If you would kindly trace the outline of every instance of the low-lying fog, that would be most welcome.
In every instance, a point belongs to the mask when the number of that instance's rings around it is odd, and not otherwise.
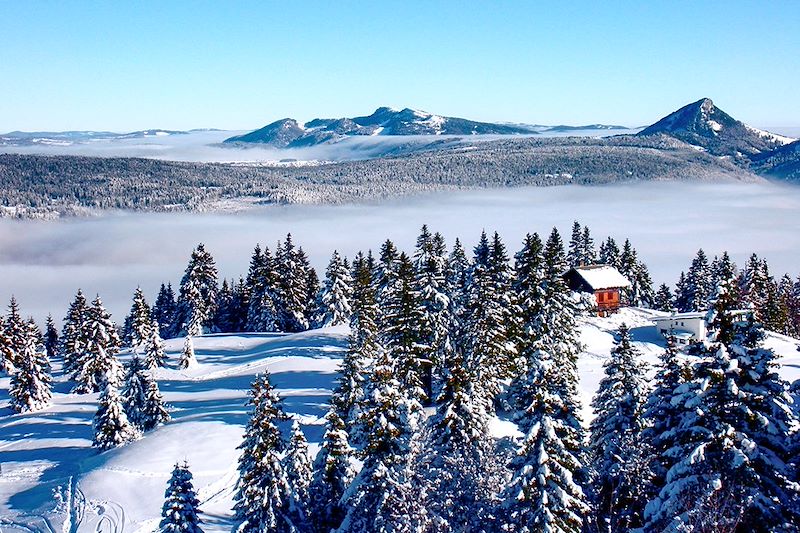
[[[800,264],[800,186],[772,184],[714,184],[642,183],[616,186],[500,189],[434,194],[375,204],[336,206],[298,206],[272,207],[236,214],[162,214],[116,213],[96,218],[37,221],[0,220],[0,301],[3,306],[14,293],[25,312],[41,320],[50,312],[61,320],[75,291],[80,287],[91,296],[99,292],[118,322],[129,309],[131,293],[140,284],[152,302],[160,283],[170,281],[177,286],[191,250],[199,242],[204,242],[217,261],[221,277],[245,275],[252,250],[256,242],[274,247],[275,241],[291,231],[297,243],[304,247],[321,276],[333,248],[351,257],[358,249],[377,249],[387,236],[409,251],[423,222],[444,234],[451,245],[456,236],[471,248],[483,229],[500,232],[512,254],[518,249],[524,233],[536,231],[546,235],[556,225],[568,242],[573,219],[589,225],[596,241],[610,234],[621,243],[629,236],[649,267],[656,283],[666,282],[673,286],[680,271],[686,268],[700,246],[711,256],[727,249],[740,265],[753,250],[768,259],[774,273],[798,276]]]

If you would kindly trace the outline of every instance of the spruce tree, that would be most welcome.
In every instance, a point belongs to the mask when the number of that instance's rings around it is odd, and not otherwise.
[[[144,424],[144,419],[143,410],[146,398],[146,394],[148,383],[148,379],[145,373],[145,369],[139,357],[134,354],[125,366],[126,370],[125,376],[121,391],[123,402],[123,407],[129,422],[141,430]]]
[[[187,335],[185,338],[183,347],[178,364],[178,369],[187,369],[195,366],[197,363],[196,355],[194,349],[194,343],[192,335]]]
[[[107,384],[118,385],[122,377],[123,368],[116,356],[121,344],[116,328],[109,314],[105,309],[98,295],[86,313],[86,336],[83,342],[83,353],[77,362],[73,377],[77,383],[73,391],[79,393],[88,393],[95,392],[105,389]]]
[[[149,376],[145,393],[145,401],[141,411],[142,417],[142,429],[146,431],[152,430],[161,424],[166,423],[171,419],[159,389],[157,380],[153,376]]]
[[[172,472],[165,494],[165,501],[162,508],[162,519],[159,525],[159,532],[164,533],[203,533],[200,525],[202,521],[198,516],[201,512],[198,499],[192,483],[192,475],[189,469],[188,463],[185,462],[181,465],[176,463]]]
[[[44,340],[44,346],[48,359],[51,360],[56,356],[59,350],[59,344],[60,340],[52,315],[48,314],[46,321]]]
[[[326,429],[314,465],[314,474],[309,489],[308,514],[315,532],[320,533],[327,533],[339,527],[345,515],[346,508],[342,501],[345,491],[352,481],[355,475],[351,462],[353,450],[348,443],[348,435],[344,422],[339,416],[336,409],[332,407],[326,416]]]
[[[705,252],[700,248],[693,260],[685,279],[685,295],[682,297],[685,302],[685,311],[703,311],[707,309],[713,290],[710,267]]]
[[[319,310],[320,318],[318,322],[321,327],[332,326],[349,323],[352,310],[351,304],[352,296],[352,280],[346,258],[345,260],[335,250],[327,267],[323,291],[320,300],[321,305]]]
[[[0,372],[8,374],[13,373],[13,361],[15,357],[14,349],[5,331],[5,318],[0,314]]]
[[[246,330],[264,332],[277,331],[279,327],[279,307],[278,266],[267,246],[262,253],[257,245],[252,258],[246,282],[249,299],[246,323]]]
[[[101,452],[122,445],[139,438],[140,434],[136,427],[130,423],[124,410],[122,400],[114,383],[108,382],[99,397],[99,404],[93,420],[94,436],[92,446],[98,448]]]
[[[594,480],[594,496],[597,512],[595,518],[598,530],[612,532],[630,530],[642,526],[642,517],[645,503],[643,487],[647,484],[649,476],[643,466],[645,454],[640,451],[641,435],[645,425],[643,411],[648,391],[646,382],[647,368],[640,360],[642,354],[632,345],[629,328],[624,323],[620,326],[610,358],[604,363],[605,374],[592,403],[595,416],[590,425],[591,433],[590,456],[595,471]]]
[[[134,291],[132,307],[128,316],[128,320],[130,327],[129,338],[125,339],[136,352],[141,349],[149,338],[153,325],[150,308],[146,301],[140,286]]]
[[[617,268],[620,266],[620,251],[616,242],[612,237],[608,237],[600,246],[599,255],[599,262]]]
[[[161,338],[157,327],[152,327],[150,331],[144,347],[145,353],[144,363],[147,368],[152,370],[159,367],[164,367],[166,364],[166,357],[164,351],[164,344]]]
[[[210,328],[216,306],[217,284],[217,269],[214,259],[201,242],[192,253],[185,272],[180,284],[179,297],[177,308],[181,330],[191,336],[202,334],[206,330]]]
[[[284,469],[289,487],[291,489],[293,505],[302,512],[302,516],[308,516],[308,508],[309,488],[313,474],[313,470],[308,450],[308,443],[298,421],[294,420],[292,426],[292,433],[287,446],[285,455],[283,459]]]
[[[347,513],[339,529],[338,533],[361,533],[366,531],[381,533],[415,531],[424,521],[419,505],[411,464],[418,452],[415,436],[418,429],[422,409],[419,403],[405,395],[387,353],[383,350],[375,363],[370,379],[365,410],[362,416],[366,434],[366,443],[362,452],[363,467],[347,491],[343,499],[347,504]]]
[[[161,338],[172,338],[178,335],[176,322],[177,316],[177,304],[175,300],[175,295],[173,290],[171,284],[167,284],[166,286],[162,283],[151,313],[152,318],[158,327]]]
[[[239,478],[236,484],[234,511],[237,524],[235,531],[243,533],[268,531],[277,533],[296,532],[300,526],[296,509],[293,504],[292,492],[279,454],[286,448],[277,423],[286,419],[280,398],[269,381],[269,374],[257,376],[252,386],[247,404],[251,407],[250,419],[245,429],[244,440],[238,448],[242,451],[238,464]]]
[[[583,230],[582,241],[582,251],[584,264],[589,265],[596,263],[597,259],[597,254],[594,245],[594,241],[591,236],[589,227],[586,225]]]
[[[311,302],[309,296],[309,289],[308,285],[309,277],[304,253],[294,245],[291,234],[287,234],[286,238],[282,246],[279,246],[275,258],[278,265],[279,278],[278,283],[278,290],[280,305],[278,309],[278,314],[280,329],[287,332],[297,332],[307,330],[309,326],[308,315]]]
[[[674,310],[674,304],[671,290],[667,285],[662,283],[659,287],[655,295],[654,305],[654,309],[665,312],[670,312]]]
[[[583,236],[582,227],[578,221],[574,221],[572,228],[572,233],[568,248],[567,259],[568,265],[572,267],[580,266],[584,265],[583,240]]]
[[[29,334],[29,329],[24,319],[21,315],[19,306],[15,297],[12,296],[9,304],[4,326],[4,334],[7,340],[7,346],[11,347],[8,353],[7,358],[4,363],[5,371],[9,373],[13,372],[16,368],[22,364],[23,348],[26,345]]]
[[[85,351],[85,347],[87,340],[87,323],[88,307],[86,299],[79,288],[73,301],[70,305],[68,312],[63,322],[61,338],[61,351],[64,361],[64,371],[70,373],[74,373],[78,368],[78,362],[82,357]]]
[[[18,365],[11,379],[9,394],[11,400],[10,404],[13,410],[22,413],[40,410],[46,407],[51,403],[52,395],[52,389],[49,360],[46,353],[41,350],[37,342],[36,330],[29,326],[22,345],[15,348],[15,352],[19,354]]]

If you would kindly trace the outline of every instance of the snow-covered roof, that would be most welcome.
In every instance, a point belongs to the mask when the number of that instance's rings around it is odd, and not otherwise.
[[[630,282],[614,267],[607,265],[591,265],[589,266],[574,267],[575,272],[594,290],[598,290],[612,288],[623,288],[630,287]]]
[[[674,320],[699,319],[705,319],[707,315],[707,312],[687,312],[683,313],[678,313],[665,316],[661,317],[653,317],[654,322]]]

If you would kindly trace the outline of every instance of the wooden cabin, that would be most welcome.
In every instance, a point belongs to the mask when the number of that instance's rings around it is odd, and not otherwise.
[[[599,264],[573,267],[562,276],[571,290],[581,292],[594,294],[599,316],[607,316],[617,311],[621,306],[621,289],[630,287],[630,282],[615,268],[608,265]]]

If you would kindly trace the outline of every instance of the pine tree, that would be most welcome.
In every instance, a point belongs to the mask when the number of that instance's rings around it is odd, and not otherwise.
[[[129,421],[125,413],[120,395],[114,383],[108,382],[100,395],[98,408],[94,416],[93,424],[94,434],[92,446],[104,451],[122,445],[139,438],[139,432]]]
[[[194,349],[194,344],[192,335],[187,335],[185,338],[183,347],[178,365],[178,369],[185,369],[193,367],[198,364],[197,363],[196,355]]]
[[[665,312],[670,312],[675,309],[672,294],[668,285],[662,283],[659,287],[656,293],[654,303],[654,309]]]
[[[60,339],[51,314],[47,315],[44,340],[44,345],[46,353],[48,359],[51,360],[58,354]]]
[[[149,333],[149,336],[145,344],[145,356],[144,363],[147,368],[152,370],[159,367],[164,367],[166,364],[166,357],[164,351],[164,344],[161,338],[157,327],[152,327]]]
[[[174,292],[170,284],[165,285],[162,283],[151,313],[152,318],[158,326],[159,334],[162,338],[171,338],[178,335],[176,322],[177,318],[177,305]]]
[[[61,340],[61,352],[64,359],[64,371],[70,373],[74,373],[78,368],[78,361],[84,356],[87,339],[87,317],[89,308],[86,300],[80,288],[69,308],[67,315],[63,321]]]
[[[279,309],[278,266],[267,246],[262,253],[257,245],[250,263],[250,268],[246,282],[246,286],[249,293],[249,302],[246,323],[246,331],[278,331]]]
[[[321,296],[320,318],[319,325],[323,327],[349,323],[352,310],[351,306],[352,294],[352,281],[346,259],[342,259],[338,252],[334,251],[327,268],[324,286]]]
[[[309,488],[313,474],[313,470],[308,450],[308,443],[298,421],[294,420],[292,426],[292,432],[283,461],[287,481],[292,494],[293,505],[302,512],[302,516],[308,516]]]
[[[286,448],[277,423],[286,419],[280,398],[270,382],[267,374],[257,377],[252,386],[248,402],[251,412],[242,444],[238,448],[243,451],[238,462],[239,479],[236,485],[234,510],[237,526],[234,530],[242,533],[268,531],[278,533],[299,531],[297,510],[293,505],[292,492],[279,454]]]
[[[16,299],[13,295],[9,304],[4,326],[4,334],[7,344],[6,357],[3,363],[4,370],[9,374],[14,372],[16,368],[22,364],[23,350],[28,340],[29,333],[29,329],[25,321],[20,314],[20,309]]]
[[[143,411],[146,399],[146,393],[149,379],[146,376],[144,367],[139,357],[134,354],[126,365],[126,371],[121,393],[123,401],[123,407],[128,420],[132,424],[137,428],[142,429],[144,424],[144,416]]]
[[[620,251],[616,242],[612,237],[608,237],[600,246],[599,255],[599,262],[617,268],[620,266]]]
[[[345,515],[346,509],[342,502],[342,498],[347,488],[353,480],[355,474],[350,462],[354,452],[348,443],[348,435],[344,422],[339,416],[335,408],[331,408],[326,416],[326,428],[314,466],[314,474],[309,489],[309,516],[312,520],[314,529],[318,533],[327,533],[339,527]]]
[[[143,292],[139,286],[134,293],[132,306],[129,314],[130,336],[127,340],[136,353],[148,341],[153,325],[150,308],[146,301]]]
[[[215,309],[217,289],[217,269],[213,258],[201,242],[192,253],[185,272],[180,284],[179,299],[177,304],[180,329],[190,336],[202,334],[204,330],[210,328]]]
[[[294,245],[291,234],[288,233],[283,245],[278,247],[275,259],[278,265],[279,278],[278,283],[278,291],[280,304],[278,310],[280,329],[287,332],[296,332],[303,331],[309,328],[308,314],[310,305],[308,281],[309,277],[307,266],[304,262],[305,255]]]
[[[142,417],[142,429],[148,431],[156,428],[159,424],[166,423],[171,419],[159,389],[157,381],[153,376],[149,376],[147,383],[147,388],[145,394],[145,401],[141,411]]]
[[[582,248],[584,264],[588,265],[595,264],[597,260],[597,254],[595,250],[594,241],[591,236],[589,227],[588,226],[584,226],[582,238]]]
[[[8,374],[13,373],[13,361],[15,357],[15,352],[10,340],[6,335],[5,328],[5,318],[0,314],[0,372],[6,373]]]
[[[73,391],[79,393],[89,393],[103,390],[108,383],[116,387],[122,378],[123,368],[116,356],[121,344],[116,328],[109,315],[105,309],[98,295],[86,313],[86,326],[83,353],[76,363],[76,369],[72,377],[77,383]]]
[[[583,234],[582,227],[578,221],[574,221],[572,228],[572,233],[568,248],[567,259],[568,265],[572,267],[584,265],[585,260],[583,246]]]
[[[301,246],[298,250],[298,259],[305,286],[305,303],[304,316],[307,329],[315,327],[315,321],[318,317],[317,312],[319,308],[319,301],[321,290],[320,281],[315,269],[311,265],[309,260]]]
[[[18,365],[11,379],[9,393],[12,409],[21,413],[40,410],[46,407],[51,403],[52,389],[49,360],[46,353],[40,350],[37,341],[37,332],[34,328],[29,326],[22,345],[14,349],[19,354]]]
[[[598,530],[612,532],[630,530],[641,526],[645,502],[642,487],[648,483],[648,474],[642,467],[640,459],[646,455],[640,452],[641,434],[645,426],[643,411],[648,390],[646,382],[647,368],[640,360],[642,354],[632,345],[629,328],[623,323],[619,328],[611,356],[604,364],[605,374],[592,403],[595,416],[590,426],[591,432],[590,454],[595,471],[594,482],[595,487],[594,494],[597,510],[596,518]]]
[[[238,303],[235,299],[233,288],[229,283],[227,279],[223,279],[222,284],[217,294],[217,304],[213,321],[213,330],[219,332],[234,332],[236,316],[238,312]]]
[[[421,512],[418,507],[410,464],[418,452],[415,438],[422,410],[419,403],[403,394],[403,389],[395,378],[395,370],[385,350],[375,363],[371,376],[363,420],[366,431],[366,444],[362,453],[364,464],[362,469],[347,491],[343,499],[347,504],[347,513],[339,529],[338,533],[359,533],[367,531],[381,533],[414,531],[422,521]]]
[[[709,300],[712,295],[713,287],[711,284],[711,271],[704,251],[699,249],[685,277],[685,294],[682,299],[685,301],[686,311],[702,311],[708,308]]]
[[[159,525],[159,532],[164,533],[203,533],[200,525],[202,521],[198,515],[202,512],[199,508],[199,502],[192,483],[192,475],[189,469],[188,463],[184,462],[182,466],[176,462],[168,483],[161,515],[162,519]]]

